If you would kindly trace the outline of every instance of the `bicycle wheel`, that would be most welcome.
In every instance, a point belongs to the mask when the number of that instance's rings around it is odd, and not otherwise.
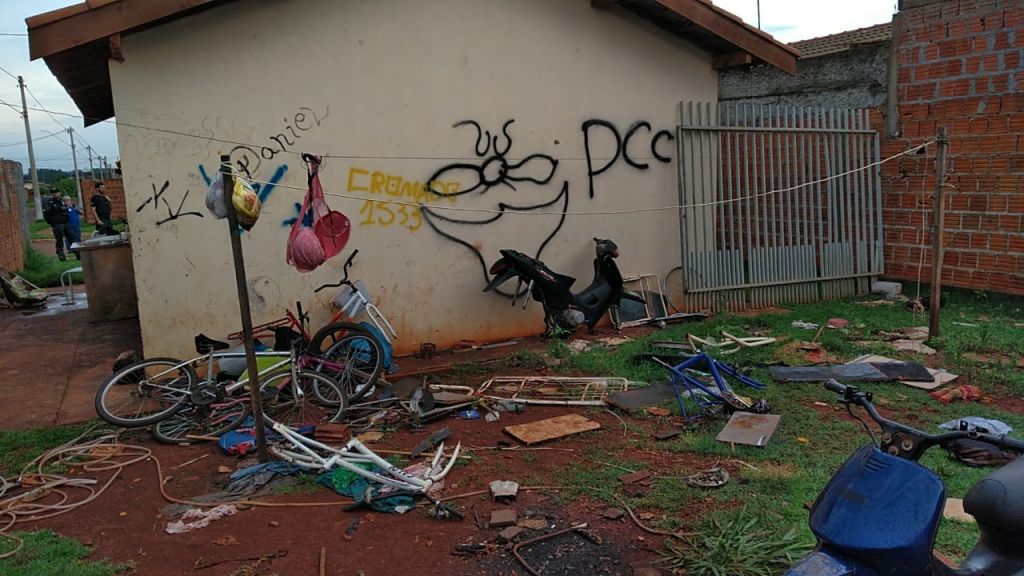
[[[294,378],[291,370],[283,370],[267,376],[261,376],[261,387],[264,417],[269,423],[278,422],[288,426],[296,426],[304,424],[318,424],[338,421],[348,406],[347,396],[337,383],[324,374],[310,370],[297,370]]]
[[[127,366],[115,374],[99,387],[95,399],[95,407],[98,414],[103,420],[115,426],[128,428],[148,426],[168,417],[182,408],[189,396],[191,388],[198,382],[198,376],[190,366],[174,358],[153,358]]]
[[[208,405],[186,404],[183,408],[153,425],[152,434],[158,442],[166,444],[188,444],[198,441],[190,436],[217,437],[240,426],[250,414],[249,396],[244,389],[239,389],[234,396],[230,396]]]
[[[325,361],[318,367],[318,371],[329,375],[336,381],[347,396],[350,402],[358,400],[367,395],[374,387],[383,368],[383,349],[379,341],[370,333],[364,330],[350,332],[336,341],[321,355]]]
[[[672,313],[681,313],[684,309],[684,297],[685,299],[683,269],[681,265],[673,268],[667,273],[664,281],[663,292],[665,298]]]

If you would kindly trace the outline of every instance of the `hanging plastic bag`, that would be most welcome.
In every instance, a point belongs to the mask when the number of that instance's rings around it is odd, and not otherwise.
[[[261,204],[258,195],[247,180],[233,170],[232,177],[233,184],[232,199],[240,227],[250,231],[260,215]],[[222,219],[227,217],[227,206],[223,192],[223,176],[218,173],[218,177],[213,180],[206,195],[206,206],[210,214],[216,219]]]
[[[318,173],[321,163],[320,157],[304,154],[303,158],[308,164],[308,190],[299,214],[290,232],[286,254],[287,262],[301,272],[312,271],[329,258],[341,252],[348,240],[351,229],[349,219],[343,213],[331,210],[325,200]]]
[[[258,219],[261,208],[261,203],[258,195],[248,181],[234,173],[233,180],[232,203],[235,209],[239,225],[244,229],[248,231],[253,227]]]

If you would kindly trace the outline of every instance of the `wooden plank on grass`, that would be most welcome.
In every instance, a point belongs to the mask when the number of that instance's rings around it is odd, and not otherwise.
[[[578,414],[570,414],[562,416],[555,417],[524,424],[505,427],[504,431],[524,444],[530,445],[600,428],[600,424]]]

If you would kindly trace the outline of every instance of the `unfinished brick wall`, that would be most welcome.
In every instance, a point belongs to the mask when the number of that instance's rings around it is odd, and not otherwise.
[[[944,283],[959,287],[1024,295],[1024,82],[1024,5],[1018,0],[903,0],[900,12],[894,18],[894,44],[897,51],[898,73],[897,89],[900,135],[886,143],[882,154],[892,154],[934,138],[938,125],[947,127],[950,134],[949,185],[946,191]],[[931,275],[931,211],[935,188],[934,146],[925,155],[905,157],[883,166],[886,276],[916,281],[919,275],[926,283]]]
[[[0,267],[10,271],[18,271],[24,268],[25,248],[25,241],[22,225],[22,203],[19,199],[19,189],[23,187],[22,169],[20,163],[7,160],[0,160]]]
[[[112,206],[112,220],[124,220],[127,218],[123,180],[119,179],[98,180],[105,185],[105,193],[110,198]],[[82,180],[81,185],[84,205],[86,214],[84,219],[88,222],[95,223],[95,219],[92,214],[90,201],[93,194],[95,192],[96,182],[91,180]]]

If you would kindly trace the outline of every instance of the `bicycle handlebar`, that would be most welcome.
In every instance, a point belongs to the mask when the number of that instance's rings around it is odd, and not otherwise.
[[[346,286],[352,284],[349,279],[349,267],[353,265],[355,258],[359,251],[358,249],[354,249],[343,265],[343,278],[337,283],[321,285],[314,290],[315,294],[326,288]]]
[[[885,418],[879,414],[872,402],[871,394],[863,391],[856,387],[842,384],[834,379],[830,379],[823,385],[826,389],[843,397],[840,401],[846,404],[855,404],[864,408],[871,418],[880,425],[886,433],[903,433],[920,439],[919,445],[906,451],[918,456],[931,447],[937,445],[942,445],[961,439],[970,439],[990,444],[999,448],[1024,454],[1024,441],[1016,440],[1003,435],[996,435],[975,431],[961,430],[937,434],[931,434]]]

